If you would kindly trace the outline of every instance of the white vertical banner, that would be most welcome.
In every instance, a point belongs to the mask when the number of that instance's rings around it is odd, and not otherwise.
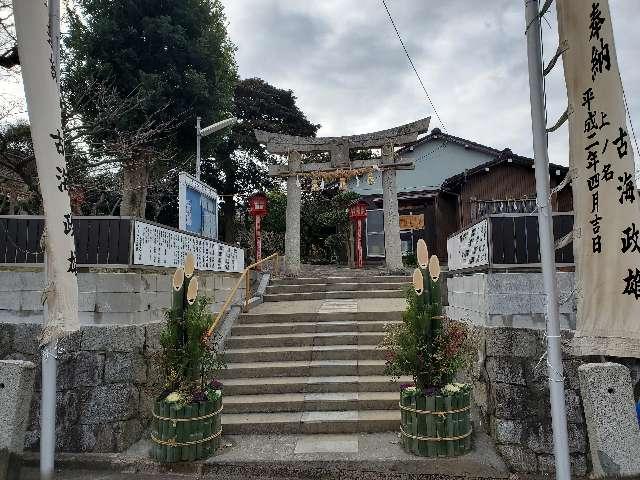
[[[608,0],[557,0],[560,41],[565,47],[563,60],[569,103],[570,163],[575,211],[574,244],[576,265],[577,329],[574,347],[577,354],[640,357],[640,200],[636,187],[633,142],[627,123]]]
[[[68,190],[68,178],[64,152],[64,141],[61,120],[59,81],[53,49],[56,40],[50,36],[48,1],[60,1],[56,0],[14,0],[13,5],[20,60],[37,168],[39,184],[44,206],[46,233],[47,267],[48,271],[47,302],[48,313],[41,343],[47,343],[66,332],[79,330],[78,305],[77,271],[73,228]]]

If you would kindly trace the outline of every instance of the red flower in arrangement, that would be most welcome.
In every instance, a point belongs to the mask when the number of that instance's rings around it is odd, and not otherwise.
[[[393,362],[397,356],[395,352],[390,350],[386,350],[384,354],[386,363],[387,362]]]
[[[467,335],[466,331],[459,325],[452,324],[448,326],[444,335],[442,335],[444,342],[443,348],[444,358],[451,358],[457,355],[464,343]]]

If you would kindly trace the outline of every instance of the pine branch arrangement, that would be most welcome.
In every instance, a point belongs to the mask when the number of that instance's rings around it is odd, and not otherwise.
[[[386,364],[385,373],[392,376],[411,375],[419,389],[424,392],[440,390],[452,381],[457,371],[468,365],[471,359],[468,332],[462,325],[447,321],[442,314],[441,286],[440,281],[441,271],[438,257],[434,255],[429,258],[427,247],[423,240],[419,240],[417,248],[418,267],[413,273],[413,286],[406,290],[407,307],[401,324],[388,327],[380,348],[386,351]]]
[[[213,400],[220,395],[221,383],[214,379],[216,372],[225,367],[223,356],[216,350],[213,339],[207,339],[206,334],[212,320],[212,315],[209,310],[210,301],[205,297],[198,297],[198,277],[194,275],[195,259],[192,254],[187,254],[185,266],[177,269],[172,279],[172,307],[165,313],[166,323],[160,335],[160,342],[162,347],[161,364],[165,373],[165,389],[161,397],[166,398],[171,396],[180,403],[186,404],[198,401]]]

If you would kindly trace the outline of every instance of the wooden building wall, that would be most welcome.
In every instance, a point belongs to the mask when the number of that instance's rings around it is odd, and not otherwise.
[[[417,214],[424,213],[425,221],[424,230],[414,230],[414,251],[417,238],[423,238],[428,246],[430,253],[438,255],[443,264],[448,262],[447,245],[448,237],[473,222],[472,215],[473,199],[482,201],[530,198],[534,199],[536,195],[535,184],[535,173],[533,168],[511,163],[503,163],[489,168],[489,172],[480,172],[469,176],[459,187],[459,193],[442,191],[433,196],[426,198],[407,200],[399,199],[399,214]],[[572,193],[569,185],[552,198],[552,207],[554,211],[572,211]],[[378,196],[362,197],[369,204],[369,208],[382,208]],[[555,187],[564,178],[553,171],[551,177],[551,188]],[[363,236],[366,254],[366,230]],[[383,259],[369,258],[369,261],[380,261]],[[372,202],[374,198],[378,199],[377,203]]]
[[[489,172],[482,172],[469,176],[461,187],[460,194],[460,207],[461,229],[472,223],[472,200],[500,200],[530,198],[535,198],[536,194],[535,175],[534,169],[515,164],[505,163],[490,167]],[[570,187],[566,187],[552,199],[552,207],[554,211],[572,211],[572,196]],[[557,176],[554,171],[551,176],[551,188],[555,187],[564,176]]]
[[[457,195],[450,194],[441,192],[436,200],[436,225],[434,226],[437,232],[435,248],[434,252],[443,264],[448,263],[447,244],[448,237],[460,229],[460,214],[458,206],[459,199]]]

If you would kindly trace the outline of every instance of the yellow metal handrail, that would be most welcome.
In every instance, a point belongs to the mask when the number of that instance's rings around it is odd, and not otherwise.
[[[266,262],[275,258],[274,274],[277,275],[279,270],[280,256],[277,252],[257,262],[252,264],[245,268],[236,283],[222,307],[215,320],[208,330],[206,336],[210,337],[217,327],[222,318],[229,307],[243,279],[245,279],[245,301],[243,307],[243,311],[247,306],[250,299],[250,276],[248,275],[249,271]]]

